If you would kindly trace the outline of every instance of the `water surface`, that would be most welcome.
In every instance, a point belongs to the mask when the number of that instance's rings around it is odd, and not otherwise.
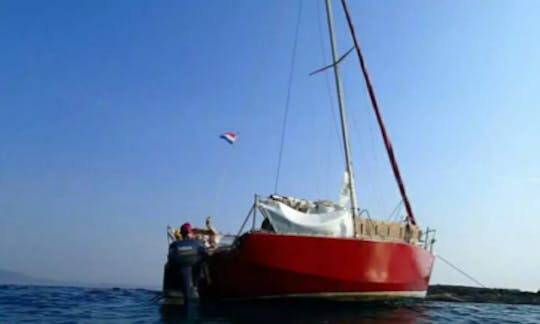
[[[69,287],[52,287],[0,285],[0,323],[29,322],[93,323],[98,322],[115,323],[119,322],[140,323],[176,323],[180,322],[239,323],[434,323],[540,323],[540,306],[524,305],[436,302],[362,304],[357,302],[344,304],[303,302],[287,303],[267,303],[193,305],[189,307],[165,306],[159,301],[159,292],[141,289],[100,289]]]

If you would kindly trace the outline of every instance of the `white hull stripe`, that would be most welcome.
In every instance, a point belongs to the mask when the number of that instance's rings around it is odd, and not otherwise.
[[[228,298],[224,300],[244,300],[269,299],[292,298],[324,299],[347,300],[366,300],[373,299],[377,300],[407,298],[425,298],[428,291],[377,291],[375,292],[335,292],[313,293],[286,294],[239,298]]]

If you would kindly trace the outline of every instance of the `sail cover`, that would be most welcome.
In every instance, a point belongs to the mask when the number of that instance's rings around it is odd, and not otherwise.
[[[276,195],[273,195],[266,199],[259,199],[256,204],[264,217],[268,219],[277,233],[305,234],[326,235],[340,237],[353,237],[353,224],[350,212],[347,208],[326,200],[312,201]]]

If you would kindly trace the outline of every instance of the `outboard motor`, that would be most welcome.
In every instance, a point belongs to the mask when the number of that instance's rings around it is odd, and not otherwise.
[[[199,298],[197,286],[201,275],[201,264],[207,255],[206,249],[201,241],[192,239],[174,241],[169,245],[168,258],[165,266],[164,273],[163,292],[166,299],[177,301],[179,303],[187,303]]]

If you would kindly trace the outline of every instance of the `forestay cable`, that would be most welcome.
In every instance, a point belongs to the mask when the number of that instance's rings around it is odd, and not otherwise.
[[[300,0],[299,5],[294,41],[291,60],[288,82],[287,94],[286,99],[282,126],[282,130],[278,160],[274,189],[274,193],[278,193],[277,192],[279,181],[283,150],[286,131],[287,118],[288,116],[290,98],[292,85],[294,68],[295,65],[297,45],[300,26],[301,16],[303,2],[304,1]]]

